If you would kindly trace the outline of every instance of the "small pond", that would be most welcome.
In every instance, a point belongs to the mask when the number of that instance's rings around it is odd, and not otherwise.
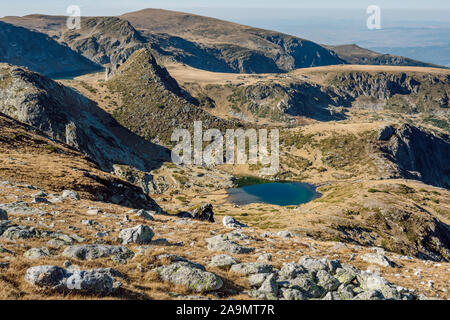
[[[245,205],[255,203],[265,203],[282,206],[292,206],[306,203],[311,201],[319,196],[313,185],[295,182],[278,182],[274,183],[267,183],[245,186],[238,188],[228,189],[227,191],[232,203],[239,205]]]

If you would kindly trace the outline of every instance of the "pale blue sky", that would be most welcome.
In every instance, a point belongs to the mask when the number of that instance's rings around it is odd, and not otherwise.
[[[450,9],[450,1],[444,0],[346,0],[318,0],[314,1],[308,0],[230,0],[223,1],[203,0],[97,0],[42,0],[38,1],[34,0],[24,0],[8,1],[2,0],[0,4],[0,16],[11,15],[24,15],[34,13],[56,14],[63,15],[69,5],[81,5],[83,15],[115,15],[145,8],[164,8],[176,10],[199,7],[240,7],[263,8],[324,8],[328,9],[333,8],[356,9],[366,8],[369,5],[374,4],[379,6],[383,9]]]

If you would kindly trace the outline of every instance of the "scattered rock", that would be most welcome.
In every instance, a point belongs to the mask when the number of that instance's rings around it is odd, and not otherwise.
[[[205,267],[202,265],[198,263],[189,260],[180,256],[172,254],[163,254],[158,256],[157,257],[158,260],[167,261],[170,263],[173,263],[178,262],[182,264],[190,266],[190,267],[206,271]]]
[[[33,248],[28,250],[24,253],[24,257],[28,258],[29,259],[39,259],[51,256],[51,255],[50,251],[46,248],[45,247],[43,248]]]
[[[387,258],[384,254],[380,254],[379,252],[375,253],[369,253],[361,256],[361,259],[366,262],[373,264],[376,264],[383,267],[394,267],[395,265],[392,261]]]
[[[61,197],[64,199],[79,200],[80,200],[80,196],[79,195],[76,191],[70,190],[64,190],[62,193]]]
[[[326,292],[322,287],[317,286],[312,276],[308,274],[303,274],[298,276],[294,279],[286,281],[283,281],[279,284],[283,287],[299,290],[301,291],[310,298],[321,298]]]
[[[287,231],[280,231],[275,234],[275,235],[279,237],[287,239],[290,238],[294,237],[294,236],[291,232]]]
[[[379,275],[371,273],[365,272],[361,272],[357,277],[359,283],[361,288],[366,291],[375,290],[381,292],[382,296],[387,299],[392,299],[396,300],[401,299],[401,296],[397,289],[393,286],[385,279]]]
[[[273,257],[272,254],[268,253],[266,253],[259,255],[259,256],[257,260],[257,262],[261,262],[263,263],[272,261]]]
[[[155,220],[153,216],[146,211],[141,209],[142,210],[137,211],[135,215],[136,218],[140,218],[146,220],[153,221]]]
[[[218,255],[211,258],[211,262],[207,265],[210,267],[217,267],[219,268],[228,270],[233,265],[238,264],[238,261],[232,257],[228,255],[222,254],[223,255]]]
[[[199,208],[195,209],[192,214],[194,219],[202,221],[207,221],[213,223],[215,222],[214,217],[213,208],[212,204],[207,203],[209,204],[204,204]]]
[[[136,243],[139,244],[145,244],[150,242],[155,234],[154,234],[153,230],[149,227],[144,225],[140,225],[133,228],[125,229],[120,232],[119,237],[121,240],[122,238],[122,244]]]
[[[328,268],[327,261],[323,261],[309,257],[310,256],[304,256],[299,259],[298,263],[304,267],[307,271],[313,274],[315,274],[319,271],[321,270],[328,271]]]
[[[285,263],[282,268],[279,272],[279,277],[282,279],[293,279],[302,274],[308,273],[307,272],[307,271],[302,265],[294,263]]]
[[[102,212],[98,209],[89,209],[87,212],[88,215],[92,215],[92,216],[100,214]]]
[[[2,237],[7,238],[11,240],[20,239],[27,239],[35,237],[37,237],[39,233],[38,232],[35,228],[31,227],[23,226],[12,226],[7,229],[3,232]]]
[[[273,271],[273,267],[271,265],[257,262],[251,262],[247,263],[244,263],[236,264],[231,267],[230,271],[236,273],[246,276],[254,274],[265,273],[270,273]]]
[[[27,215],[40,215],[45,213],[45,212],[37,208],[29,207],[29,206],[26,202],[19,201],[15,202],[6,204],[0,204],[0,209],[6,210],[8,214]]]
[[[258,290],[260,292],[269,296],[271,296],[276,297],[278,293],[278,285],[274,274],[270,274],[266,279]]]
[[[234,241],[225,239],[222,235],[219,235],[214,237],[206,239],[207,245],[208,250],[213,251],[222,251],[234,254],[245,254],[254,251],[254,248],[244,247],[240,245]]]
[[[93,260],[101,258],[106,258],[111,257],[112,260],[118,263],[123,263],[134,256],[133,251],[123,246],[115,246],[96,244],[92,244],[88,245],[81,245],[69,246],[63,251],[62,255],[67,258],[73,258],[83,260]]]
[[[1,246],[0,247],[0,253],[13,255],[14,253],[11,251]]]
[[[247,227],[246,225],[239,222],[232,217],[228,216],[225,216],[222,221],[222,222],[225,227],[235,229]]]
[[[74,291],[87,294],[104,295],[109,295],[118,287],[114,285],[114,280],[111,276],[111,269],[97,269],[84,271],[74,270],[69,270],[56,266],[38,266],[36,267],[31,267],[26,271],[25,280],[29,283],[36,286],[49,288],[53,290],[64,291]]]
[[[369,290],[371,291],[366,291],[359,294],[352,299],[354,300],[384,300],[382,293],[376,290]]]
[[[258,288],[265,282],[268,277],[272,275],[272,273],[256,273],[258,274],[253,274],[248,277],[248,281],[251,287],[258,287]]]
[[[46,198],[40,197],[35,197],[31,202],[32,204],[45,203],[50,203]]]

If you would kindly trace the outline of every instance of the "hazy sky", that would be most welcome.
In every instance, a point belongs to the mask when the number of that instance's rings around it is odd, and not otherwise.
[[[450,9],[450,1],[446,0],[362,0],[318,0],[314,1],[308,0],[230,0],[223,1],[203,0],[94,0],[96,1],[88,0],[20,0],[10,1],[2,0],[0,4],[0,16],[13,15],[24,15],[34,13],[40,13],[64,15],[67,7],[70,5],[79,5],[82,9],[82,15],[115,15],[144,8],[158,8],[177,9],[182,10],[187,8],[202,7],[232,7],[277,8],[334,8],[357,9],[366,8],[372,4],[378,5],[383,9]]]

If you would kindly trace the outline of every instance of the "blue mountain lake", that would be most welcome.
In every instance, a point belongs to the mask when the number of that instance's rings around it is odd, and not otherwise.
[[[309,184],[293,182],[280,182],[276,183],[266,183],[253,185],[230,189],[227,190],[231,202],[238,205],[245,205],[255,203],[265,203],[282,206],[287,206],[303,204],[309,202],[318,197],[318,193],[315,191],[315,187]]]

